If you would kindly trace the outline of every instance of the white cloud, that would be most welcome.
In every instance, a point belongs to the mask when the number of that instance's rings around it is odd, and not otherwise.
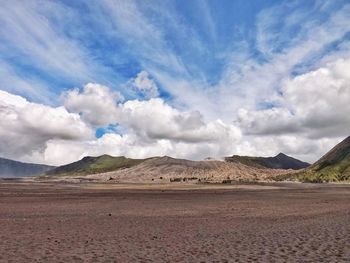
[[[205,123],[202,116],[199,112],[181,112],[165,103],[162,99],[157,98],[146,101],[137,101],[139,100],[128,101],[119,107],[118,119],[121,124],[133,130],[137,134],[145,139],[166,139],[193,143],[198,142],[211,142],[220,141],[224,138],[230,141],[236,141],[240,136],[240,131],[232,125],[228,125],[219,120]]]
[[[245,136],[243,140],[237,145],[236,149],[236,154],[254,156],[267,156],[265,157],[274,156],[281,152],[307,162],[312,163],[315,161],[327,152],[344,138],[332,138],[334,139],[324,138],[317,140],[298,135],[272,135],[270,136]]]
[[[19,3],[4,1],[0,10],[0,35],[4,47],[5,42],[10,44],[11,53],[17,51],[31,60],[31,63],[39,68],[46,70],[49,68],[57,74],[62,74],[68,76],[75,76],[75,78],[84,79],[88,76],[92,75],[88,65],[93,64],[89,58],[86,50],[71,39],[59,34],[53,27],[50,20],[47,16],[49,12],[42,12],[60,7],[62,9],[63,7],[50,2],[34,1],[26,1]],[[65,7],[64,12],[69,12],[69,8]]]
[[[159,98],[145,101],[132,100],[122,103],[116,104],[120,98],[119,94],[111,92],[107,87],[92,83],[85,85],[82,93],[75,89],[69,91],[63,96],[66,107],[77,113],[69,113],[64,106],[55,108],[40,104],[29,102],[22,97],[11,94],[0,90],[0,116],[2,120],[0,127],[0,154],[5,157],[28,161],[57,165],[74,161],[87,155],[99,155],[103,154],[122,155],[137,158],[143,158],[158,155],[170,155],[176,157],[195,159],[201,159],[208,156],[219,157],[231,154],[241,137],[240,130],[233,125],[227,124],[219,120],[209,122],[205,122],[200,112],[182,112],[172,107]],[[110,123],[117,123],[123,127],[126,132],[122,135],[111,133],[104,134],[101,138],[95,138],[92,126],[97,125],[106,125]]]
[[[14,95],[0,90],[0,147],[2,156],[18,159],[30,156],[36,152],[42,153],[46,146],[46,142],[51,139],[75,140],[88,139],[93,136],[93,131],[81,120],[79,115],[70,113],[63,107],[54,108],[40,104],[31,103],[22,97]]]
[[[146,71],[142,71],[138,73],[136,78],[133,80],[132,84],[135,89],[146,97],[150,98],[152,97],[156,97],[159,95],[158,88],[155,82],[151,77],[150,79],[149,73]]]
[[[24,78],[18,75],[15,70],[10,64],[5,62],[0,59],[0,89],[33,99],[38,100],[42,102],[48,102],[54,97],[52,93],[44,83],[36,78],[35,79],[31,78]]]
[[[249,111],[245,109],[241,109],[238,114],[238,122],[246,134],[279,134],[294,133],[305,134],[311,138],[347,136],[349,132],[348,128],[350,125],[350,75],[347,69],[350,68],[350,58],[346,59],[339,59],[321,68],[295,77],[285,81],[282,89],[282,95],[280,98],[281,107],[264,110]]]
[[[144,59],[143,63],[149,64],[149,62],[171,69],[173,72],[182,73],[186,71],[186,69],[181,60],[169,47],[161,29],[152,23],[152,18],[144,14],[140,9],[137,1],[131,0],[127,1],[103,0],[101,4],[106,15],[109,16],[113,24],[114,29],[119,37],[126,42],[129,46],[133,47],[133,52],[137,54],[141,60]]]
[[[266,140],[272,140],[277,141],[280,149],[287,149],[287,153],[292,152],[295,154],[304,154],[308,160],[315,160],[328,149],[321,147],[320,142],[327,140],[331,143],[321,144],[330,147],[330,144],[338,142],[343,138],[349,136],[350,118],[350,75],[347,69],[350,68],[350,58],[346,59],[339,59],[318,69],[286,80],[281,90],[282,94],[279,99],[281,104],[278,108],[274,108],[263,110],[249,110],[242,108],[238,114],[237,124],[242,130],[244,134],[256,137],[261,136]],[[270,149],[274,148],[273,143],[267,143]],[[291,142],[288,147],[287,141]],[[251,143],[255,142],[257,140],[252,140]],[[312,150],[308,150],[312,145]]]
[[[226,156],[232,154],[241,136],[240,131],[232,125],[228,125],[218,120],[214,122],[204,123],[199,113],[194,112],[192,113],[180,112],[166,104],[160,99],[152,99],[148,101],[129,101],[124,104],[120,104],[118,109],[119,111],[116,118],[123,126],[127,127],[127,133],[123,135],[108,133],[97,139],[83,141],[49,140],[44,153],[44,160],[49,163],[66,163],[74,161],[88,155],[97,156],[103,154],[108,154],[116,156],[122,155],[134,158],[142,158],[156,156],[168,155],[179,158],[202,159],[209,156],[218,157]]]
[[[111,83],[111,74],[114,82],[125,81],[124,77],[101,61],[101,57],[89,45],[92,35],[92,28],[86,26],[81,18],[81,10],[65,4],[59,1],[35,1],[29,0],[20,2],[14,1],[2,1],[0,11],[0,51],[1,55],[0,62],[0,88],[18,94],[44,102],[56,103],[55,98],[49,96],[53,94],[57,95],[54,89],[66,82],[71,83],[82,83],[98,81],[105,83]],[[84,16],[92,15],[84,11]],[[90,17],[90,22],[95,23]]]
[[[216,157],[222,157],[232,154],[236,142],[238,138],[223,138],[207,142],[203,141],[194,143],[190,142],[167,139],[160,139],[146,140],[131,132],[124,135],[113,134],[109,133],[104,135],[100,138],[94,140],[82,141],[52,140],[48,141],[44,154],[44,159],[46,163],[60,164],[75,161],[85,156],[98,156],[104,154],[109,154],[115,156],[126,156],[134,158],[143,158],[155,156],[162,156],[166,155],[179,158],[196,159],[203,159],[209,156]]]
[[[93,83],[89,83],[84,86],[82,92],[77,89],[70,90],[63,95],[64,105],[68,110],[82,115],[83,120],[95,127],[103,127],[107,125],[115,122],[115,118],[117,110],[117,102],[124,100],[123,96],[118,92],[113,92],[107,87],[99,84]]]
[[[260,51],[265,55],[262,60],[257,60],[251,53],[247,54],[247,59],[242,63],[240,61],[233,61],[227,65],[226,70],[223,75],[221,82],[211,95],[212,103],[221,109],[222,118],[226,120],[231,117],[234,112],[243,107],[251,109],[255,109],[265,102],[276,102],[274,96],[278,96],[279,92],[284,80],[292,74],[297,67],[301,67],[316,58],[325,56],[330,45],[342,40],[347,33],[350,32],[350,20],[348,15],[350,11],[350,5],[346,5],[330,14],[324,21],[305,19],[309,14],[300,14],[301,11],[297,9],[291,14],[287,13],[288,9],[284,5],[276,7],[271,10],[263,11],[259,18],[263,18],[263,21],[258,20],[257,25],[258,29],[257,40],[259,43]],[[322,59],[313,61],[312,65],[315,68],[322,66]],[[333,59],[344,56],[343,50],[338,50],[336,55],[334,54]],[[290,23],[303,26],[297,29],[290,26]],[[277,9],[280,14],[279,16],[270,15]],[[276,29],[269,24],[278,25],[278,34],[276,34]],[[295,36],[288,31],[290,31],[296,30]],[[308,72],[307,66],[304,67],[303,72]],[[265,40],[260,40],[262,33]],[[286,22],[286,20],[292,20],[292,22]],[[236,62],[241,64],[237,66]]]
[[[89,154],[95,155],[106,153],[136,157],[168,154],[176,157],[199,158],[209,155],[219,156],[234,153],[264,155],[271,155],[281,151],[311,159],[315,158],[341,137],[348,135],[349,119],[349,59],[345,59],[349,54],[349,41],[343,37],[350,31],[349,15],[350,5],[345,5],[328,12],[320,19],[311,19],[312,14],[298,9],[287,13],[284,4],[261,13],[257,22],[256,50],[253,56],[250,46],[235,51],[238,56],[225,50],[219,55],[224,58],[225,70],[217,86],[208,84],[194,65],[184,65],[169,39],[166,30],[159,22],[171,21],[178,39],[187,39],[191,42],[206,45],[191,26],[167,8],[166,4],[156,8],[133,1],[115,1],[106,0],[87,6],[88,20],[95,26],[108,25],[108,40],[116,40],[125,44],[144,71],[140,72],[133,82],[134,86],[149,98],[159,95],[157,86],[151,75],[173,96],[172,107],[159,98],[146,101],[131,100],[121,104],[121,95],[100,84],[87,84],[82,90],[74,89],[64,95],[64,107],[53,108],[45,105],[31,103],[18,97],[7,96],[7,104],[2,100],[1,109],[5,121],[0,125],[3,137],[1,149],[9,149],[8,156],[17,156],[56,164],[72,161]],[[78,34],[70,37],[64,33],[66,29],[61,14],[73,12],[71,18],[80,13],[64,4],[52,2],[48,3],[28,1],[20,4],[6,4],[0,11],[0,24],[1,50],[13,49],[35,67],[45,71],[49,75],[56,74],[81,80],[92,79],[95,75],[94,69],[106,70],[94,60],[96,54],[91,54],[80,39],[93,32],[69,32]],[[39,98],[42,89],[7,68],[1,66],[0,79],[8,78],[3,89],[24,92],[18,94]],[[125,131],[123,135],[107,134],[98,139],[92,137],[93,128],[105,126],[111,123],[122,125]],[[213,38],[219,37],[209,11],[207,18],[208,32]],[[261,109],[263,104],[278,105],[271,109]],[[19,144],[24,144],[24,152],[20,153]],[[331,53],[328,49],[332,45],[337,46]],[[59,28],[55,28],[53,22],[56,18]],[[280,28],[277,35],[274,29],[276,25]],[[232,119],[237,119],[237,123],[231,124]],[[26,112],[21,110],[22,101]],[[289,77],[297,72],[298,77]],[[10,104],[10,100],[15,100],[15,105]],[[256,58],[256,51],[262,54]],[[309,69],[311,61],[313,72]],[[315,13],[320,11],[314,6]],[[21,143],[12,145],[14,141]]]

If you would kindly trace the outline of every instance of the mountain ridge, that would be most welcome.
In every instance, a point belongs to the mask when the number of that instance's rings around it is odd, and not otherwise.
[[[58,175],[62,176],[69,175],[83,175],[99,173],[107,172],[119,169],[127,168],[137,164],[145,160],[146,159],[133,159],[122,156],[115,157],[105,154],[103,155],[94,157],[90,156],[83,157],[82,159],[72,163],[60,166],[46,172],[46,175]]]
[[[335,146],[324,155],[316,162],[312,165],[306,169],[298,173],[291,175],[284,175],[280,176],[279,180],[296,180],[304,182],[312,182],[316,183],[321,182],[339,182],[350,181],[350,136],[349,136]]]
[[[34,176],[42,174],[51,169],[55,167],[53,166],[45,165],[41,164],[29,163],[17,161],[5,158],[0,158],[0,177],[19,177],[30,176]]]
[[[262,157],[244,156],[234,155],[230,157],[226,157],[224,161],[231,162],[239,162],[249,166],[251,166],[259,168],[282,169],[290,169],[297,170],[306,168],[310,166],[310,164],[289,156],[283,153],[280,153],[273,157]]]
[[[129,168],[117,170],[105,173],[88,175],[86,179],[101,180],[112,180],[125,183],[152,183],[183,182],[188,181],[206,183],[223,183],[246,182],[271,181],[271,178],[283,173],[290,172],[289,170],[283,170],[253,167],[240,163],[234,163],[216,160],[209,160],[195,161],[183,159],[179,159],[166,156],[161,157],[155,157],[147,159],[140,163]]]

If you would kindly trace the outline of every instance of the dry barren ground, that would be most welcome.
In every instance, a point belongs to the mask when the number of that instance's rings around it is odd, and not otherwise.
[[[179,185],[177,191],[167,186],[142,187],[81,184],[24,183],[3,181],[0,186],[0,262],[255,262],[350,262],[350,186],[303,185],[299,184],[247,187],[191,187]]]

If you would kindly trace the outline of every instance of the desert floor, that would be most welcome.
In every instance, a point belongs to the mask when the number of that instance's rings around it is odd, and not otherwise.
[[[0,262],[255,262],[350,262],[350,186],[338,185],[320,185],[286,184],[232,186],[204,186],[174,184],[170,185],[123,185],[101,184],[30,183],[11,181],[0,181]]]

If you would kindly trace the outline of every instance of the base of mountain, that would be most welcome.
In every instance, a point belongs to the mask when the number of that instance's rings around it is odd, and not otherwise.
[[[321,173],[313,171],[308,170],[304,170],[304,171],[297,172],[292,174],[286,174],[280,175],[274,178],[275,181],[291,181],[307,183],[350,183],[350,175],[348,174],[332,173]]]
[[[329,182],[350,182],[350,136],[332,149],[318,161],[311,165],[281,153],[273,157],[255,157],[234,155],[223,160],[216,160],[211,158],[201,161],[196,161],[172,158],[167,156],[142,159],[133,159],[122,156],[116,157],[105,155],[94,157],[86,157],[76,162],[57,167],[51,167],[34,165],[38,170],[40,180],[57,180],[96,181],[106,181],[128,183],[173,183],[177,182],[188,183],[221,183],[226,184],[252,182],[292,181],[318,183]],[[15,171],[19,170],[23,173],[33,170],[32,164],[22,163],[0,158],[0,170],[6,171],[6,174],[20,175]]]

